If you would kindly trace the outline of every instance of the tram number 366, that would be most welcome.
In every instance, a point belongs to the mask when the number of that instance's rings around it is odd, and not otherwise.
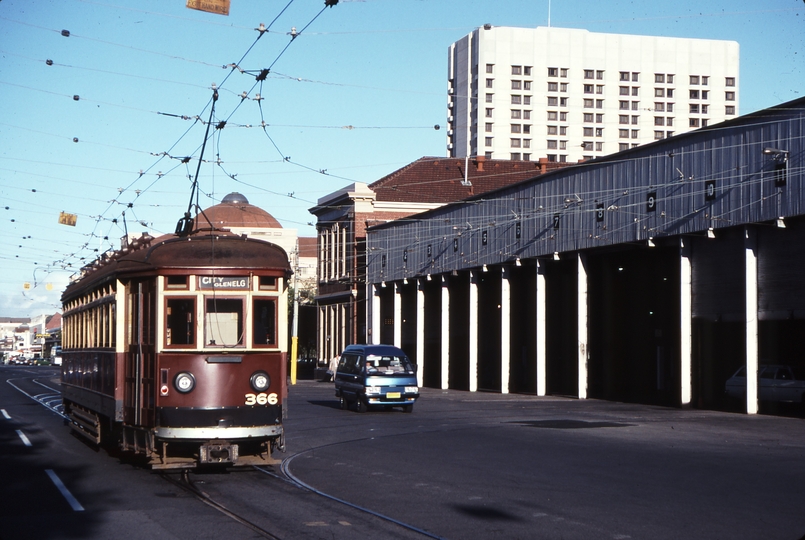
[[[251,393],[247,393],[245,396],[245,405],[276,405],[278,402],[278,397],[276,393],[272,393],[268,394],[264,393],[255,394]]]

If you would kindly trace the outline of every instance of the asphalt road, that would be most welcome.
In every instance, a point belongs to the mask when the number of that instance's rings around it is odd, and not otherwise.
[[[191,474],[190,480],[207,495],[255,526],[244,525],[159,476],[114,453],[95,449],[71,433],[61,417],[19,390],[46,402],[57,400],[59,389],[54,368],[0,367],[0,441],[0,540],[23,538],[263,538],[269,533],[278,538],[540,538],[591,539],[664,538],[797,539],[805,536],[805,423],[802,419],[674,409],[598,401],[425,389],[412,414],[383,410],[360,413],[339,410],[331,384],[305,380],[291,387],[286,424],[287,449],[281,466],[235,472]]]

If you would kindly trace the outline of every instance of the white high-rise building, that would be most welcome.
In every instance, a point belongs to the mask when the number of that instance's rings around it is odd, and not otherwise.
[[[495,159],[534,160],[547,156],[549,161],[568,162],[590,159],[738,117],[739,43],[731,41],[594,33],[584,30],[547,27],[525,28],[483,26],[449,46],[448,93],[448,157],[479,156]]]

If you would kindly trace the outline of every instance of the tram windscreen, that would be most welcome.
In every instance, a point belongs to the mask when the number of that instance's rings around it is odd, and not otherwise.
[[[266,345],[276,345],[276,302],[272,299],[255,299],[253,313],[253,338],[255,346]]]
[[[205,345],[213,347],[228,347],[243,345],[243,301],[239,299],[223,299],[211,297],[206,299],[205,322]]]
[[[193,345],[195,342],[195,300],[186,298],[168,298],[166,308],[166,345]]]

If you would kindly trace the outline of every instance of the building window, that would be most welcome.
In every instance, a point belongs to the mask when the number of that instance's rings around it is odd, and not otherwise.
[[[627,115],[619,115],[619,124],[624,125],[628,124],[629,122],[629,116]]]
[[[699,112],[699,105],[697,104],[690,104],[689,108],[689,112],[692,114],[698,114]]]
[[[654,125],[657,126],[664,126],[665,124],[665,118],[663,117],[655,117],[654,120]]]
[[[490,74],[493,73],[493,68],[494,64],[486,64],[486,73]]]
[[[661,102],[655,102],[654,106],[654,110],[657,112],[664,112],[665,108],[665,104]]]
[[[531,71],[532,67],[530,66],[524,66],[523,70],[524,75],[529,76],[531,75]]]
[[[674,118],[672,117],[667,117],[666,120],[666,126],[673,126],[674,122]]]
[[[550,135],[556,135],[557,133],[557,126],[553,126],[549,125],[548,127],[547,125],[547,133]]]
[[[638,96],[639,94],[639,87],[632,87],[631,91],[631,95],[634,96]]]
[[[670,138],[671,137],[675,134],[674,133],[673,131],[667,131],[666,133],[666,137]]]
[[[655,74],[655,83],[665,84],[665,74]]]
[[[709,120],[707,119],[702,119],[702,127],[704,127],[708,126]]]
[[[514,75],[521,75],[522,68],[520,67],[522,66],[511,66],[511,74]]]
[[[598,123],[603,123],[603,121],[604,115],[599,113],[600,114],[596,114],[596,118],[595,122]]]
[[[589,127],[584,127],[583,130],[583,136],[588,137],[592,137],[593,135],[593,128]]]
[[[567,117],[568,113],[566,112],[560,112],[559,117],[560,121],[567,121]]]
[[[523,133],[530,134],[531,132],[531,126],[530,124],[526,124],[522,126],[523,130]]]
[[[549,162],[556,162],[557,160],[557,155],[555,154],[547,154],[548,163]]]
[[[520,90],[522,85],[520,80],[512,80],[511,83],[511,89],[514,90]]]
[[[604,93],[604,85],[596,85],[596,94],[598,94],[600,95]]]
[[[558,91],[558,83],[554,82],[548,82],[548,91],[550,92],[554,92]]]
[[[486,88],[492,88],[494,79],[488,78],[486,80]]]
[[[583,107],[586,108],[593,108],[594,105],[592,104],[594,103],[592,99],[584,99],[583,102]]]
[[[556,140],[548,140],[547,143],[547,148],[550,149],[557,149],[558,145]]]
[[[634,139],[638,139],[639,137],[639,130],[631,130],[631,138]]]
[[[630,79],[630,73],[628,72],[620,72],[619,75],[619,80],[622,81],[629,81]]]
[[[665,95],[665,89],[661,88],[655,88],[654,91],[654,96],[657,97],[664,97]]]
[[[603,99],[598,99],[600,100],[596,100],[596,109],[603,109],[604,101]]]
[[[489,151],[485,151],[485,155],[484,153],[486,159],[493,159],[493,152]]]
[[[629,102],[627,101],[619,101],[619,109],[622,110],[629,110]]]
[[[728,115],[735,115],[735,107],[733,106],[726,106],[726,107],[725,113]]]
[[[492,108],[486,108],[485,111],[485,117],[490,118],[492,117],[492,114],[494,109]]]
[[[559,129],[559,133],[562,137],[563,136],[567,135],[567,126],[560,126]]]
[[[693,75],[691,75],[690,78],[690,85],[699,85],[699,76]]]
[[[702,100],[706,100],[709,99],[709,91],[705,90],[704,89],[701,93],[701,98]]]
[[[531,159],[531,154],[529,153],[523,153],[522,156],[522,160],[525,161],[530,161]]]
[[[583,87],[583,92],[586,94],[592,94],[594,91],[594,85],[590,84],[584,84]]]
[[[528,105],[532,104],[531,103],[531,96],[524,96],[523,99],[523,104]],[[554,99],[556,99],[555,97]]]
[[[492,132],[493,123],[485,123],[485,132]]]
[[[592,123],[593,121],[593,117],[594,119],[593,113],[583,113],[583,120],[586,124],[587,122]]]
[[[672,103],[668,103],[666,107],[667,112],[672,113],[670,112],[674,112],[674,104]]]
[[[667,88],[666,97],[669,98],[673,98],[674,94],[674,89],[670,88],[668,90]]]
[[[638,115],[635,115],[631,116],[631,124],[633,125],[637,125],[639,122],[639,117]]]
[[[726,77],[725,80],[725,86],[730,87],[734,87],[735,85],[735,78],[733,77]]]
[[[584,73],[584,79],[593,79],[594,77],[594,72],[593,70],[585,69],[583,73]]]
[[[596,79],[601,80],[605,79],[604,78],[604,71],[602,70],[597,70],[596,73]]]
[[[595,143],[596,147],[596,151],[601,152],[603,151],[603,142],[599,142],[601,141]]]
[[[654,138],[655,140],[659,140],[664,138],[664,132],[662,131],[655,131],[654,134]]]
[[[566,97],[560,97],[560,106],[563,107],[567,107],[568,105],[568,98]]]
[[[639,102],[637,101],[632,101],[631,104],[631,108],[634,112],[635,111],[639,110]]]
[[[522,118],[525,119],[530,119],[531,117],[531,111],[529,110],[524,110],[523,113]]]
[[[492,103],[494,94],[488,93],[486,94],[485,95],[485,102],[488,103]]]
[[[566,140],[562,140],[561,142],[560,140],[559,147],[560,149],[565,150],[567,149],[567,142]]]
[[[530,90],[531,88],[531,81],[524,81],[523,84],[523,89],[526,90]]]
[[[632,72],[631,77],[632,82],[639,82],[639,73],[637,72]]]
[[[702,76],[701,80],[701,84],[704,85],[708,85],[709,83],[709,76]]]
[[[699,91],[697,90],[690,90],[689,93],[689,98],[692,99],[699,99]]]
[[[624,138],[628,139],[629,137],[629,130],[627,129],[619,129],[619,138]]]
[[[521,131],[521,125],[519,124],[511,124],[510,129],[511,129],[511,133],[520,133]]]
[[[510,156],[510,160],[513,161],[520,161],[521,159],[521,154],[519,153],[511,153]]]
[[[520,110],[511,110],[511,118],[514,119],[520,119],[522,115]]]
[[[668,84],[673,84],[674,82],[674,75],[672,74],[668,74],[666,78]]]
[[[603,137],[603,128],[596,128],[595,131],[595,136],[598,137]]]
[[[550,77],[554,77],[558,76],[558,69],[549,67],[548,70],[548,76]]]
[[[689,120],[689,127],[699,127],[699,125],[700,123],[698,118],[692,118],[690,119]]]
[[[620,86],[619,89],[619,95],[628,96],[629,94],[629,87],[625,86]]]
[[[485,146],[489,147],[493,145],[493,137],[485,137]]]
[[[628,149],[629,148],[629,144],[627,143],[619,143],[619,151],[623,151]]]
[[[568,90],[568,83],[560,83],[560,91],[563,92],[567,92]]]
[[[568,76],[568,68],[561,68],[560,72],[560,76],[563,78],[567,78]]]
[[[725,97],[726,101],[734,101],[735,99],[735,92],[729,91],[725,93]]]
[[[511,104],[521,104],[522,100],[520,95],[511,95]],[[555,100],[557,99],[555,98],[551,98]],[[550,97],[549,100],[551,99]]]
[[[514,138],[510,139],[510,144],[512,148],[520,148],[521,146],[521,140],[517,138]]]
[[[547,119],[550,121],[555,121],[558,119],[558,115],[556,111],[548,111],[547,114]]]

